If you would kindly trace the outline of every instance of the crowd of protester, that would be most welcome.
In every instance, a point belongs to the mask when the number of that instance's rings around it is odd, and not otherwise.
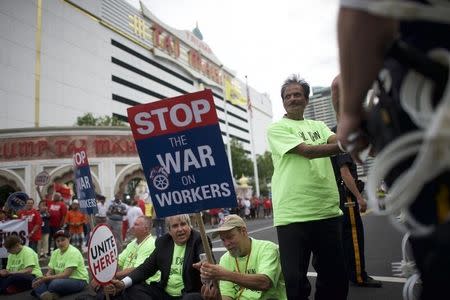
[[[237,206],[232,208],[220,208],[210,209],[206,211],[203,216],[204,222],[205,224],[209,224],[213,227],[217,227],[219,225],[223,223],[225,217],[231,214],[235,214],[247,220],[255,219],[270,218],[272,217],[272,202],[271,198],[267,197],[256,197],[248,198],[237,197]]]
[[[23,291],[33,287],[33,295],[42,299],[52,299],[53,294],[63,295],[73,293],[83,289],[88,279],[84,257],[87,251],[91,225],[108,224],[113,230],[121,252],[122,241],[126,239],[128,244],[136,237],[133,228],[138,217],[147,215],[151,223],[151,216],[156,216],[153,209],[146,211],[145,202],[137,196],[131,201],[128,196],[122,201],[119,194],[112,201],[106,201],[106,197],[96,194],[98,211],[94,218],[93,224],[89,221],[89,216],[81,211],[79,201],[75,198],[70,200],[64,199],[60,193],[48,193],[44,198],[37,186],[38,195],[41,199],[36,206],[34,199],[29,198],[22,209],[14,210],[6,205],[0,209],[0,223],[10,220],[25,219],[28,227],[27,246],[23,245],[24,241],[14,234],[4,239],[4,246],[9,254],[7,259],[2,257],[0,267],[0,294],[11,294]],[[156,235],[161,237],[165,232],[165,226],[158,228]],[[41,267],[48,267],[48,272],[42,276]],[[61,280],[66,283],[69,278],[68,285],[62,284]]]
[[[94,280],[90,282],[85,261],[91,227],[90,217],[81,211],[79,199],[66,200],[59,192],[49,193],[43,197],[37,187],[38,195],[42,199],[37,203],[30,197],[23,208],[15,212],[6,205],[0,211],[0,221],[19,219],[28,220],[28,246],[24,245],[24,241],[16,235],[5,237],[4,246],[8,253],[8,258],[3,259],[0,274],[0,294],[14,294],[31,289],[31,295],[40,299],[49,300],[83,291],[89,284],[97,294],[97,299],[104,299],[105,293],[108,293],[108,287],[103,287]],[[96,194],[98,211],[93,218],[93,225],[106,224],[110,227],[116,239],[119,253],[119,269],[115,278],[121,280],[129,275],[153,253],[156,239],[165,236],[168,240],[180,239],[179,233],[185,231],[186,242],[194,233],[197,256],[192,260],[192,264],[200,262],[197,254],[204,251],[197,233],[191,223],[192,217],[183,214],[178,218],[157,218],[154,209],[146,209],[145,202],[137,195],[131,199],[118,194],[111,200],[107,201],[103,195]],[[230,215],[241,219],[271,218],[271,199],[255,197],[251,199],[237,199],[237,208],[224,209],[220,208],[207,210],[202,213],[204,223],[223,231],[223,225],[228,224],[227,219]],[[169,287],[169,291],[160,288],[160,279],[168,280],[165,285],[173,285],[172,280],[167,278],[168,275],[157,270],[145,283],[157,287],[157,292],[172,295],[173,290]],[[205,299],[200,290],[201,284],[196,282],[190,297]],[[192,269],[200,283],[199,265]],[[183,229],[171,229],[175,225]],[[159,250],[165,253],[167,246]],[[154,231],[155,235],[150,234]]]

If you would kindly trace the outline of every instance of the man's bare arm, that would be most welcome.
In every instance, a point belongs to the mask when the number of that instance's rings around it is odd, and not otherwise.
[[[375,16],[359,10],[348,8],[341,8],[338,17],[338,34],[339,54],[341,73],[341,99],[340,103],[341,113],[355,115],[360,114],[361,110],[361,104],[383,64],[383,61],[386,51],[396,36],[398,23],[394,20],[388,18]]]
[[[308,145],[304,143],[298,145],[290,150],[289,153],[293,153],[298,154],[307,158],[310,159],[325,157],[329,157],[337,154],[342,153],[336,143],[337,142],[336,135],[332,135],[327,139],[327,144],[319,145]]]

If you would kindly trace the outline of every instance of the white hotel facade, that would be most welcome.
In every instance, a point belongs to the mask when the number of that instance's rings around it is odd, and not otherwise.
[[[43,191],[49,191],[53,182],[70,182],[72,175],[72,156],[71,149],[75,146],[86,145],[97,192],[111,197],[118,191],[128,193],[129,182],[145,179],[129,128],[93,128],[73,127],[78,117],[90,112],[97,116],[114,116],[126,121],[126,109],[137,104],[156,101],[208,88],[212,90],[223,138],[225,145],[231,137],[239,140],[248,154],[261,154],[268,149],[265,134],[267,126],[272,122],[272,106],[268,96],[249,87],[249,97],[252,103],[252,119],[245,107],[225,103],[223,94],[224,78],[236,79],[245,95],[247,90],[244,82],[237,80],[235,72],[224,66],[205,42],[200,39],[201,33],[175,29],[163,23],[146,8],[137,9],[123,0],[2,0],[0,4],[0,116],[0,197],[8,191],[25,191],[35,198],[34,179],[37,174],[45,169],[50,175],[50,181]]]

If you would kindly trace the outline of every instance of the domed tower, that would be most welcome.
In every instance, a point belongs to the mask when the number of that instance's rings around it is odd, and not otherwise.
[[[192,32],[199,40],[203,40],[203,36],[199,28],[198,27],[198,22],[196,22],[196,26],[192,31]]]

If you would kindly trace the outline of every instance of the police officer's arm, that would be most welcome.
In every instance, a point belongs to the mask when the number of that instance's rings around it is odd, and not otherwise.
[[[310,159],[325,157],[329,157],[337,154],[342,153],[337,145],[336,135],[332,135],[327,139],[327,144],[317,145],[309,145],[305,143],[300,144],[288,151],[290,153],[295,153]]]
[[[340,173],[345,185],[355,197],[357,199],[359,206],[361,212],[365,212],[367,207],[366,201],[364,199],[359,191],[357,187],[354,179],[351,173],[347,164],[345,164],[340,167]]]
[[[339,54],[341,73],[341,89],[340,114],[340,120],[338,130],[338,138],[346,146],[348,135],[359,128],[362,115],[362,102],[376,77],[382,66],[385,53],[390,44],[394,39],[396,35],[398,24],[395,20],[371,15],[364,11],[346,7],[341,7],[338,16],[338,34]]]

